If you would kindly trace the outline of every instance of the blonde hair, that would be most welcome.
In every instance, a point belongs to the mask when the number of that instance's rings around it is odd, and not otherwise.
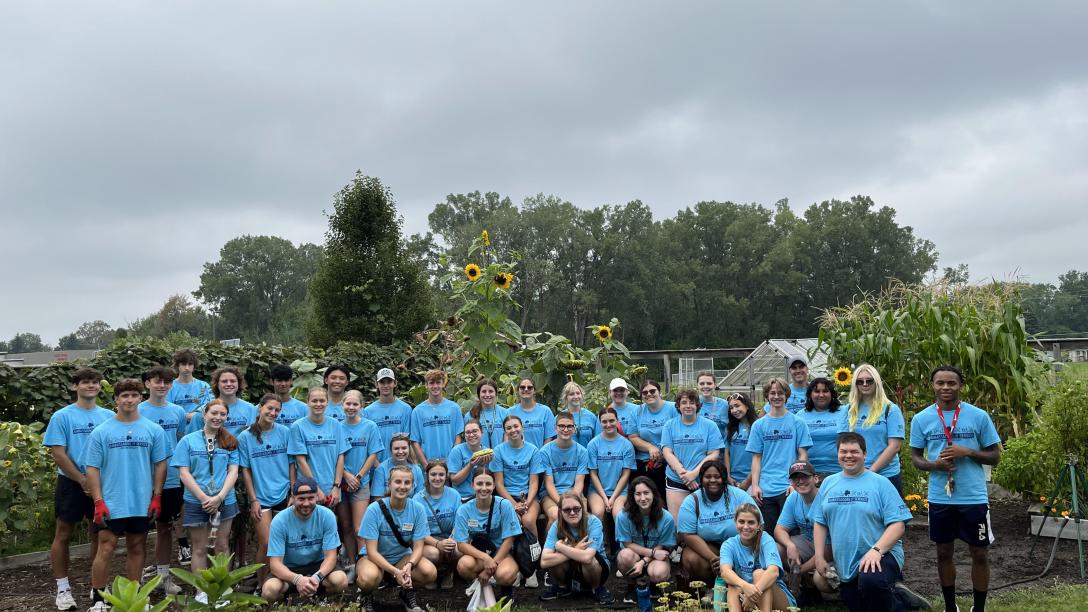
[[[864,371],[869,372],[873,378],[874,394],[869,405],[869,410],[863,423],[864,427],[871,427],[877,423],[886,406],[890,403],[885,393],[881,377],[875,367],[864,362],[855,369],[851,383],[848,401],[848,423],[849,431],[854,431],[860,417],[861,395],[857,387],[857,378]]]
[[[355,397],[358,401],[362,408],[363,402],[363,398],[362,393],[358,390],[348,390],[344,395],[344,399],[347,399],[349,397]]]
[[[563,387],[560,394],[561,399],[562,409],[567,410],[568,409],[568,399],[570,392],[576,389],[582,392],[584,398],[584,389],[577,383],[573,381],[568,381]]]

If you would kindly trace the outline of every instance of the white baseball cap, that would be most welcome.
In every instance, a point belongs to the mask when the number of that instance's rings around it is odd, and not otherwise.
[[[618,388],[622,388],[626,390],[628,387],[627,382],[622,378],[617,377],[617,378],[612,379],[609,385],[609,389],[610,391],[614,390]]]
[[[375,377],[375,381],[379,381],[386,378],[396,380],[393,370],[389,368],[381,368],[377,373]]]

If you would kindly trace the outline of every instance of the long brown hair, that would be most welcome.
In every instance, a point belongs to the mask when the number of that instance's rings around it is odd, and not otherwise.
[[[225,426],[221,426],[216,433],[216,443],[218,447],[229,451],[233,451],[237,449],[237,439],[229,432]],[[229,416],[229,407],[223,400],[217,398],[212,400],[204,407],[205,421],[208,409],[215,405],[221,405],[226,410]]]
[[[255,438],[258,443],[263,443],[262,435],[263,433],[259,422],[260,418],[258,410],[258,416],[250,426],[248,430]],[[281,411],[282,409],[282,404],[280,401],[278,396],[273,393],[267,393],[263,395],[258,403],[258,409],[262,408],[270,401],[275,401],[281,404]]]
[[[663,506],[661,495],[652,479],[643,475],[635,477],[630,484],[627,497],[623,508],[634,526],[641,528],[646,518],[651,526],[656,525],[663,515]],[[650,507],[645,515],[642,510],[635,501],[635,487],[640,484],[645,485],[653,495]]]
[[[476,386],[477,400],[470,409],[469,414],[473,419],[479,419],[483,407],[482,403],[479,399],[479,393],[483,386],[491,386],[496,392],[496,407],[497,405],[497,394],[498,386],[496,382],[489,378],[484,378],[478,382]]]
[[[557,537],[571,545],[575,545],[582,538],[588,536],[588,511],[585,497],[580,492],[570,489],[560,495],[559,508],[560,515],[557,524]],[[563,519],[562,514],[564,514],[562,507],[565,499],[572,499],[578,501],[582,509],[577,527],[579,535],[576,537],[572,532],[568,523]]]

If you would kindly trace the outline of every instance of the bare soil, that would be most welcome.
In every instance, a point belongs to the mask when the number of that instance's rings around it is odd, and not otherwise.
[[[1008,583],[1030,578],[1041,572],[1049,557],[1053,540],[1040,538],[1032,557],[1028,554],[1032,545],[1026,502],[1010,500],[992,502],[991,519],[996,541],[991,548],[991,591],[998,590]],[[55,584],[48,563],[0,572],[0,611],[16,611],[24,612],[54,610]],[[904,574],[910,587],[921,594],[931,598],[939,596],[935,551],[924,525],[910,525],[905,538],[906,560]],[[1076,540],[1063,540],[1058,546],[1053,565],[1044,578],[1008,588],[1022,588],[1060,583],[1084,583],[1079,575]],[[536,599],[542,590],[518,589],[515,595],[518,602],[542,609],[589,610],[598,608],[588,595],[563,599],[545,604]],[[433,609],[462,610],[467,601],[463,594],[464,584],[459,581],[453,591],[420,591],[421,601]],[[71,580],[81,608],[89,607],[89,560],[74,560],[72,565]],[[957,585],[961,591],[970,589],[970,559],[966,545],[957,544],[956,559],[959,576]],[[378,593],[375,599],[380,610],[402,610],[392,588]],[[608,584],[618,599],[624,589],[619,580],[613,576]],[[117,556],[114,563],[114,572],[123,571],[124,557]],[[355,598],[346,596],[341,601],[346,604]]]

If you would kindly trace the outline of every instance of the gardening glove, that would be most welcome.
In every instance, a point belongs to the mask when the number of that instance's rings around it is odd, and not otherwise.
[[[150,502],[148,509],[148,516],[153,519],[157,519],[161,513],[161,508],[162,504],[161,499],[161,495],[153,495]]]
[[[100,527],[104,527],[106,518],[110,513],[110,512],[103,498],[94,502],[94,509],[93,522]]]

